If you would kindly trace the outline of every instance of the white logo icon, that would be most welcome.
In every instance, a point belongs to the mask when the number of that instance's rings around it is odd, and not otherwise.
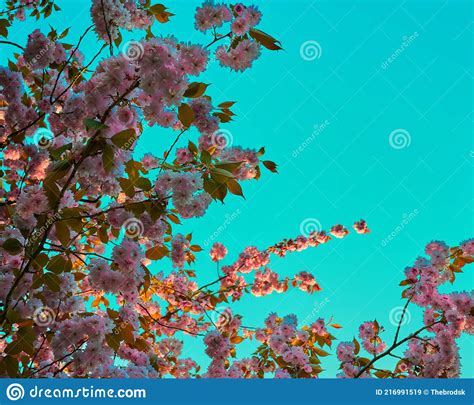
[[[24,389],[21,385],[17,383],[13,383],[8,386],[6,390],[6,395],[9,400],[14,401],[18,400],[23,398],[25,393]]]

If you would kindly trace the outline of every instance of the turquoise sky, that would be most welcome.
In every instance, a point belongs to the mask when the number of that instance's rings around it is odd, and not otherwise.
[[[208,91],[216,101],[237,100],[235,121],[225,126],[231,133],[235,144],[257,148],[265,145],[268,158],[280,164],[278,176],[265,171],[261,181],[244,183],[245,199],[230,197],[224,205],[215,203],[204,218],[186,222],[180,230],[193,233],[193,239],[202,245],[214,234],[229,248],[229,260],[233,260],[244,247],[252,244],[264,248],[284,238],[299,235],[302,222],[309,219],[326,229],[338,222],[348,225],[361,218],[366,219],[373,233],[367,235],[352,234],[344,240],[333,240],[326,245],[273,262],[272,269],[287,276],[303,270],[313,272],[324,290],[312,296],[293,290],[284,295],[275,295],[258,299],[251,296],[233,306],[244,316],[244,324],[258,327],[269,312],[295,313],[308,324],[319,317],[333,318],[344,327],[334,333],[341,340],[351,340],[361,322],[376,318],[386,329],[387,341],[393,340],[394,327],[390,321],[390,314],[403,304],[399,284],[404,267],[412,263],[430,240],[443,240],[452,245],[472,236],[473,160],[472,127],[472,4],[469,0],[350,1],[255,0],[265,16],[259,28],[281,39],[285,51],[264,53],[252,69],[242,74],[235,74],[214,64],[201,79],[212,84]],[[210,38],[193,30],[194,9],[200,1],[169,1],[164,4],[176,15],[167,25],[155,25],[154,32],[172,33],[180,39],[206,44]],[[57,1],[63,10],[49,18],[48,22],[59,30],[71,26],[70,41],[77,39],[90,23],[89,0]],[[148,129],[140,141],[136,153],[166,150],[175,138],[171,131]],[[459,340],[464,377],[473,377],[473,338],[465,335]],[[196,266],[200,280],[212,280],[216,269],[204,252],[199,254]],[[411,306],[409,321],[402,329],[403,335],[420,327],[420,311]],[[206,362],[201,343],[187,338],[187,354]],[[455,290],[472,290],[472,271],[467,272],[456,279]],[[32,24],[22,23],[12,33],[12,40],[23,44]],[[309,41],[317,41],[317,58],[302,57],[302,46]],[[324,377],[334,376],[338,365],[333,357],[323,359]],[[92,33],[84,42],[84,51],[90,55],[101,46]],[[250,353],[255,345],[243,342],[239,347],[241,353]],[[131,33],[125,39],[140,39],[139,33]],[[191,132],[182,144],[198,136]],[[0,54],[2,64],[6,55]]]

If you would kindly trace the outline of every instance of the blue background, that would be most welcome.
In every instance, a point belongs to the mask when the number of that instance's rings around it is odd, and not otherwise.
[[[351,340],[361,322],[376,318],[386,329],[387,341],[393,339],[394,328],[389,316],[403,303],[400,298],[404,267],[411,264],[431,240],[443,240],[452,246],[472,236],[472,202],[474,149],[472,143],[472,3],[468,1],[411,0],[407,1],[333,1],[269,0],[255,2],[264,14],[259,28],[279,38],[285,50],[281,52],[265,51],[253,68],[242,74],[233,73],[214,64],[199,80],[212,84],[207,91],[216,101],[237,100],[235,121],[225,126],[231,133],[235,144],[256,148],[266,146],[266,157],[280,164],[278,176],[264,170],[261,181],[244,183],[245,199],[230,196],[224,205],[214,203],[204,218],[187,222],[176,230],[193,233],[193,240],[201,244],[215,233],[229,249],[228,260],[233,260],[245,246],[254,245],[264,248],[284,238],[299,235],[302,221],[313,217],[326,229],[339,222],[348,226],[360,218],[366,219],[372,231],[369,235],[355,235],[273,262],[271,269],[290,276],[301,270],[313,272],[324,291],[313,295],[306,295],[297,290],[258,299],[250,296],[233,306],[244,316],[244,325],[259,326],[268,313],[274,311],[281,315],[295,312],[304,323],[331,317],[344,328],[333,333],[341,340]],[[173,33],[178,39],[205,44],[211,39],[193,29],[194,10],[200,1],[169,1],[164,3],[175,15],[168,24],[154,26],[153,33]],[[91,22],[88,0],[57,1],[63,9],[46,20],[59,31],[71,25],[69,41],[74,42]],[[146,130],[137,147],[137,155],[152,151],[160,154],[172,144],[175,135],[170,131],[155,128]],[[465,334],[459,341],[464,377],[473,377],[473,339]],[[200,282],[212,280],[216,269],[203,251],[195,266]],[[409,132],[410,145],[401,149],[391,147],[388,135],[397,128]],[[204,366],[208,360],[202,353],[202,342],[186,337],[185,354],[197,358]],[[23,45],[27,35],[37,24],[30,21],[14,26],[10,39]],[[317,41],[322,49],[319,58],[309,61],[302,58],[300,48],[307,41]],[[409,322],[402,328],[402,335],[419,327],[421,320],[418,308],[410,307]],[[472,274],[468,269],[456,279],[455,290],[472,289]],[[101,47],[92,32],[84,41],[83,52],[90,57]],[[323,359],[324,377],[336,375],[338,365],[334,356]],[[383,64],[402,46],[405,37],[417,36],[388,66]],[[326,125],[296,156],[293,152],[312,136],[315,126]],[[239,355],[251,353],[256,344],[246,341],[239,346]],[[180,144],[197,139],[197,134],[191,132]],[[125,40],[141,38],[141,33],[127,33]],[[153,269],[169,268],[167,264],[159,262]],[[0,61],[4,63],[8,54],[3,54]]]

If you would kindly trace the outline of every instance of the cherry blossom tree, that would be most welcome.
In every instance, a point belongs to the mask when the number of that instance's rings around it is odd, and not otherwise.
[[[222,67],[240,72],[250,68],[263,52],[281,50],[281,42],[257,28],[262,17],[257,7],[206,2],[195,11],[195,29],[211,35],[206,45],[193,44],[170,37],[154,36],[154,25],[166,23],[174,16],[164,5],[134,0],[92,0],[91,9],[92,24],[71,45],[68,32],[33,30],[24,45],[9,40],[9,33],[16,20],[46,18],[60,7],[52,0],[8,0],[0,16],[0,46],[15,49],[7,67],[0,67],[0,144],[2,148],[0,202],[0,324],[0,375],[12,377],[199,377],[274,377],[314,378],[322,371],[321,361],[336,338],[328,330],[341,328],[330,320],[319,319],[309,325],[298,326],[297,316],[269,314],[262,328],[247,327],[230,306],[247,294],[259,297],[296,288],[311,294],[321,290],[313,274],[302,272],[285,278],[268,268],[272,257],[313,248],[350,233],[343,225],[284,240],[264,249],[250,246],[226,266],[227,248],[216,242],[208,253],[218,265],[218,278],[201,286],[193,264],[202,248],[189,235],[175,231],[184,220],[203,216],[211,203],[243,195],[242,182],[261,178],[261,167],[276,173],[276,164],[263,158],[266,149],[253,150],[228,144],[223,128],[232,118],[233,101],[213,100],[197,77],[209,67],[211,52]],[[393,344],[387,348],[380,336],[383,329],[376,321],[363,324],[359,333],[365,350],[374,358],[361,358],[358,340],[338,345],[337,354],[345,377],[427,376],[450,377],[460,374],[455,340],[463,332],[472,332],[472,294],[439,294],[436,288],[473,260],[472,240],[450,250],[442,242],[428,245],[429,260],[420,259],[407,274],[405,299],[425,308],[425,327],[400,340],[399,327]],[[161,156],[152,150],[139,159],[135,150],[144,131],[152,131],[155,126],[175,133],[175,140]],[[202,340],[211,363],[204,371],[195,359],[184,357],[182,335]],[[408,341],[409,347],[394,371],[375,369],[377,361]],[[95,54],[86,57],[81,51],[81,43],[95,32],[100,45]],[[246,358],[237,357],[238,345],[245,340],[260,342],[253,356]],[[184,133],[199,135],[185,147],[175,148]],[[123,42],[122,32],[142,33],[142,40]],[[352,226],[358,235],[370,232],[362,219]],[[157,270],[169,259],[173,270]],[[422,332],[431,332],[435,337],[421,337]]]

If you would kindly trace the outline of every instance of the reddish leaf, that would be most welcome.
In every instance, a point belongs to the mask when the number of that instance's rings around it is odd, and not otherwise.
[[[281,44],[281,42],[269,35],[257,29],[252,28],[249,32],[249,35],[262,45],[268,49],[273,50],[280,50],[282,49]]]

